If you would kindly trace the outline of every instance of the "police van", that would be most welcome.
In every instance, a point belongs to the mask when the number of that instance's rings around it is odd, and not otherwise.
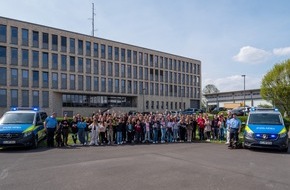
[[[42,112],[37,108],[13,108],[4,114],[0,120],[0,147],[12,147],[25,146],[25,147],[29,146],[37,149],[39,141],[45,138],[46,134],[44,128],[43,123],[47,116],[46,112]]]
[[[244,148],[266,148],[277,149],[287,153],[288,150],[288,135],[281,113],[276,109],[251,108],[247,121],[245,128],[244,135]]]

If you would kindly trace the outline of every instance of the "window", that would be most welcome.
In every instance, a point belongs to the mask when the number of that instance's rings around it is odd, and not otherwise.
[[[63,36],[61,36],[61,52],[66,52],[67,50],[67,38]]]
[[[22,104],[20,104],[24,107],[29,107],[29,91],[27,90],[22,90],[21,92],[22,100]]]
[[[86,89],[87,91],[91,91],[91,76],[86,76]]]
[[[91,42],[87,41],[86,42],[86,56],[91,56]]]
[[[94,60],[94,67],[93,65],[94,69],[93,67],[93,73],[97,75],[99,74],[99,64],[98,60]]]
[[[139,94],[142,95],[143,95],[143,82],[141,81],[139,81]]]
[[[22,87],[28,87],[29,85],[29,71],[27,70],[22,70],[22,78],[21,79],[22,83]]]
[[[54,51],[58,51],[58,36],[53,34],[52,34],[52,50]]]
[[[22,46],[28,46],[29,40],[29,34],[27,29],[22,29]]]
[[[70,53],[75,53],[75,39],[74,38],[70,38]]]
[[[163,68],[163,57],[160,56],[160,68]]]
[[[121,93],[126,93],[126,80],[121,80]]]
[[[154,109],[154,101],[151,101],[151,109]]]
[[[154,95],[154,83],[150,83],[150,95]]]
[[[112,60],[113,52],[112,53],[113,49],[112,51],[112,46],[108,46],[108,59],[111,60]]]
[[[18,65],[18,49],[16,48],[11,48],[11,65]]]
[[[86,59],[86,72],[87,74],[91,74],[91,59]]]
[[[18,106],[18,90],[14,89],[11,89],[11,106],[16,107]]]
[[[137,66],[133,66],[133,78],[136,79],[137,79]]]
[[[32,98],[33,102],[32,102],[34,107],[39,107],[39,91],[33,91],[32,93],[33,97]]]
[[[156,68],[155,73],[155,81],[157,81],[158,83],[159,79],[159,73],[157,72],[159,72]]]
[[[52,73],[52,89],[58,89],[58,73]]]
[[[149,59],[150,66],[153,66],[153,56],[154,55],[150,54]]]
[[[11,69],[11,86],[18,86],[18,69]]]
[[[113,79],[112,78],[108,78],[108,92],[113,92]]]
[[[106,92],[106,78],[102,77],[101,80],[101,92]]]
[[[18,28],[16,27],[11,26],[11,44],[13,44],[17,45],[18,43]]]
[[[70,57],[70,70],[71,72],[75,72],[75,57],[71,56]]]
[[[108,62],[108,76],[113,76],[113,66],[112,62]]]
[[[5,64],[6,66],[7,62],[6,64],[7,58],[7,52],[6,47],[2,46],[0,46],[0,64]]]
[[[105,61],[101,61],[101,75],[106,75],[106,62]]]
[[[84,84],[83,76],[82,75],[78,75],[78,90],[83,90],[84,88],[83,84]]]
[[[128,80],[127,84],[128,82],[127,87],[127,93],[130,94],[132,93],[132,82],[133,81],[129,80]]]
[[[113,60],[118,61],[119,61],[119,49],[120,48],[116,47],[115,46],[114,51],[115,55],[114,53],[115,59]]]
[[[139,67],[139,79],[143,79],[143,67]]]
[[[141,52],[139,52],[139,64],[142,65],[143,65],[143,53]]]
[[[43,40],[42,47],[44,49],[48,49],[49,37],[48,33],[43,33],[42,42]]]
[[[115,77],[119,77],[119,63],[115,63]]]
[[[94,89],[92,90],[96,91],[99,91],[99,78],[98,77],[94,77]]]
[[[33,72],[32,80],[33,82],[32,87],[34,87],[38,88],[39,86],[39,71],[33,71],[32,74]]]
[[[67,89],[67,74],[62,73],[61,76],[61,89]]]
[[[65,55],[61,55],[61,70],[63,71],[67,71],[67,56]]]
[[[98,43],[94,43],[93,48],[94,57],[98,57],[99,52],[97,51],[99,51],[98,48]]]
[[[144,53],[144,62],[145,66],[148,66],[148,54],[146,53]]]
[[[32,44],[33,42],[32,47],[38,48],[39,46],[39,32],[37,31],[32,31]]]
[[[39,67],[39,52],[37,51],[32,51],[33,60],[32,61],[32,67],[37,68]]]
[[[0,85],[6,86],[7,84],[7,69],[3,67],[0,67]]]
[[[159,95],[159,84],[157,83],[155,83],[155,95]]]
[[[44,88],[48,88],[49,86],[49,76],[48,72],[42,72],[42,87]]]
[[[129,65],[127,65],[127,77],[129,78],[133,77],[132,76],[131,66]]]
[[[126,68],[125,64],[122,64],[121,67],[121,77],[126,77]]]
[[[44,52],[42,54],[42,65],[43,63],[42,68],[48,68],[48,53]]]
[[[137,81],[133,81],[133,93],[136,94],[138,93],[138,82]]]
[[[119,93],[119,79],[115,79],[115,93]]]
[[[145,68],[145,80],[148,80],[149,77],[148,68]]]
[[[1,99],[0,103],[0,107],[7,107],[7,90],[5,89],[0,89],[0,99]]]
[[[164,89],[163,88],[164,84],[160,84],[160,96],[164,96],[164,92],[163,91]],[[163,110],[163,107],[162,108]]]
[[[122,48],[121,51],[121,61],[124,62],[125,62],[126,58],[125,60],[125,52],[126,50]]]
[[[29,53],[27,49],[22,49],[22,66],[28,66],[29,60]]]
[[[78,55],[83,55],[83,41],[82,40],[78,40]]]
[[[156,54],[154,57],[154,63],[155,67],[156,67],[160,66],[158,64],[158,56]]]
[[[137,51],[133,51],[133,64],[137,64]]]
[[[2,42],[6,43],[7,39],[6,41],[7,37],[7,29],[6,25],[4,25],[0,24],[0,42]]]
[[[166,58],[165,57],[164,62],[165,69],[168,69],[168,58]]]
[[[131,59],[132,55],[130,54],[132,54],[131,50],[127,50],[127,63],[131,63],[132,61],[131,62],[132,57]]]
[[[83,66],[84,68],[83,63],[83,58],[78,58],[78,73],[83,73]]]
[[[103,44],[101,44],[101,58],[105,59],[106,57],[106,46]]]
[[[43,91],[42,94],[42,107],[47,108],[49,107],[49,92],[47,91]]]
[[[70,90],[75,90],[75,75],[72,75],[71,73],[70,78]]]

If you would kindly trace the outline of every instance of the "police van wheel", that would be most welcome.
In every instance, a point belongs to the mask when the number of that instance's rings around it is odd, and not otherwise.
[[[33,143],[32,148],[37,148],[38,146],[38,137],[36,135],[33,140]]]

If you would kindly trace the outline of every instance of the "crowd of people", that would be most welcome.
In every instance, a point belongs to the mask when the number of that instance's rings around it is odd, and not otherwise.
[[[132,144],[151,143],[155,144],[160,143],[189,142],[194,142],[195,140],[204,141],[212,141],[210,140],[225,141],[231,148],[232,144],[232,140],[237,143],[241,127],[241,121],[237,119],[236,115],[229,112],[226,118],[223,114],[214,115],[210,120],[208,114],[204,113],[189,115],[183,115],[179,114],[175,115],[167,114],[139,114],[133,115],[123,114],[125,115],[109,114],[93,113],[91,117],[82,117],[81,114],[74,115],[71,122],[66,114],[61,121],[57,122],[56,117],[56,113],[54,113],[45,120],[44,126],[48,136],[47,139],[47,147],[54,147],[54,140],[57,147],[65,146],[69,146],[68,141],[70,133],[73,142],[72,146],[77,144],[94,146],[103,145],[113,145]]]

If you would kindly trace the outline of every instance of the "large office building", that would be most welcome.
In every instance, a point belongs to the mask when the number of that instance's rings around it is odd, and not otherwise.
[[[31,23],[0,17],[0,116],[12,107],[39,107],[43,110],[49,112],[56,111],[60,117],[64,113],[71,115],[78,113],[85,115],[98,111],[110,110],[118,113],[132,110],[140,112],[162,112],[166,110],[178,110],[190,107],[200,108],[201,95],[201,61],[167,53],[92,36],[77,33]]]

